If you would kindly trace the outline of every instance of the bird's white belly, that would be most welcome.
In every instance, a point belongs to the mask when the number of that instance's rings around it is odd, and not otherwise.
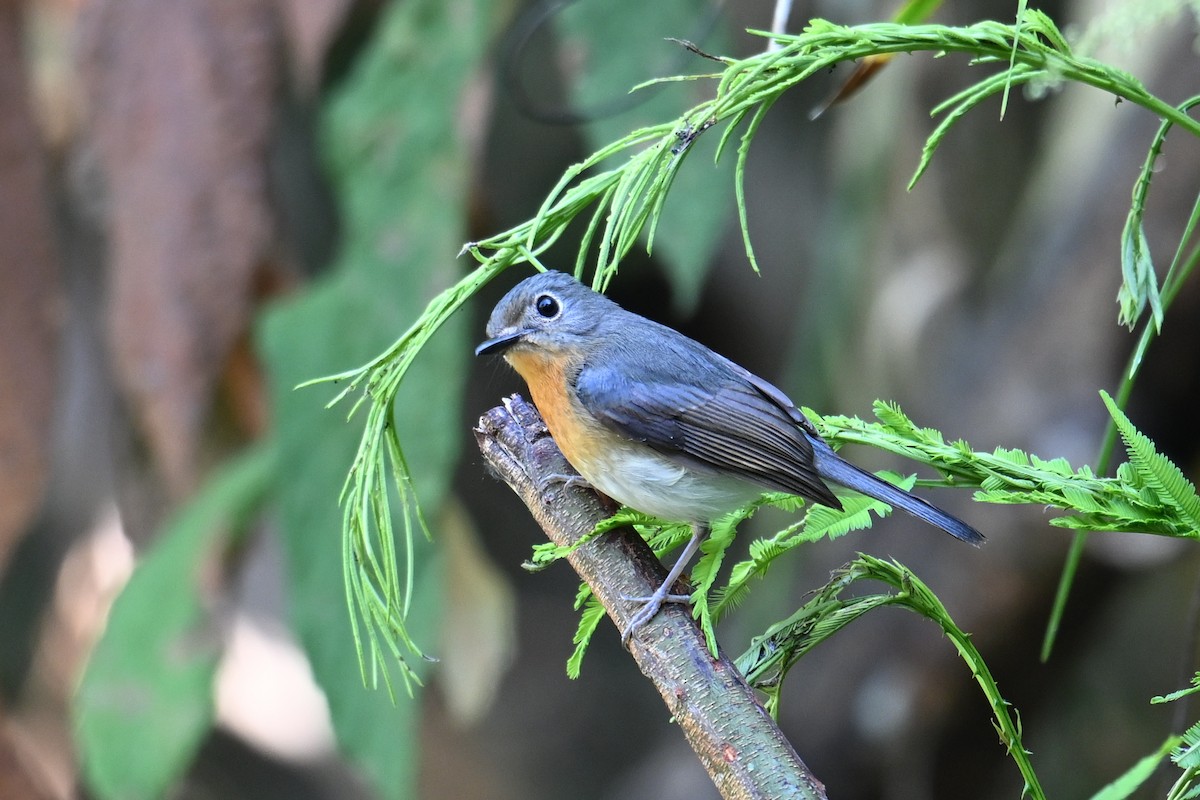
[[[759,496],[763,491],[742,480],[684,466],[639,444],[612,448],[605,458],[594,460],[582,475],[592,486],[622,504],[639,511],[671,521],[688,522],[706,522],[739,508]]]

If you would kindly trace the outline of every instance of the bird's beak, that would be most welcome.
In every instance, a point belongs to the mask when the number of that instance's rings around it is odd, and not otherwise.
[[[525,334],[525,331],[518,329],[508,331],[485,341],[476,347],[475,352],[476,356],[495,354],[499,354],[521,340]]]

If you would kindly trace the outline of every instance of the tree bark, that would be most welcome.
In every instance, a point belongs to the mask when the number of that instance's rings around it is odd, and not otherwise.
[[[723,655],[714,659],[687,606],[669,603],[631,639],[630,650],[641,671],[655,684],[667,707],[724,798],[742,800],[825,799],[824,787],[808,770],[732,663]],[[575,474],[550,436],[535,407],[516,394],[482,416],[474,434],[488,465],[516,492],[552,541],[560,545],[573,545],[612,512],[611,503],[593,491],[546,479]],[[620,631],[624,630],[637,605],[621,598],[649,596],[667,574],[648,546],[634,530],[625,528],[605,534],[572,552],[566,559],[590,587]]]

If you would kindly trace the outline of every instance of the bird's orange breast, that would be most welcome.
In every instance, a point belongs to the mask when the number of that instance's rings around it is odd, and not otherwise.
[[[563,355],[540,352],[516,351],[504,356],[526,382],[533,400],[555,441],[569,462],[587,478],[592,471],[591,467],[602,455],[606,442],[616,435],[603,427],[582,407],[568,383],[569,358]]]

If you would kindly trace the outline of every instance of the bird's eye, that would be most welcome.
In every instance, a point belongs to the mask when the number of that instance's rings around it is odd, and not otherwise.
[[[538,314],[542,317],[547,319],[551,319],[557,316],[560,312],[560,305],[557,299],[551,295],[547,294],[538,296],[535,302],[535,307]]]

